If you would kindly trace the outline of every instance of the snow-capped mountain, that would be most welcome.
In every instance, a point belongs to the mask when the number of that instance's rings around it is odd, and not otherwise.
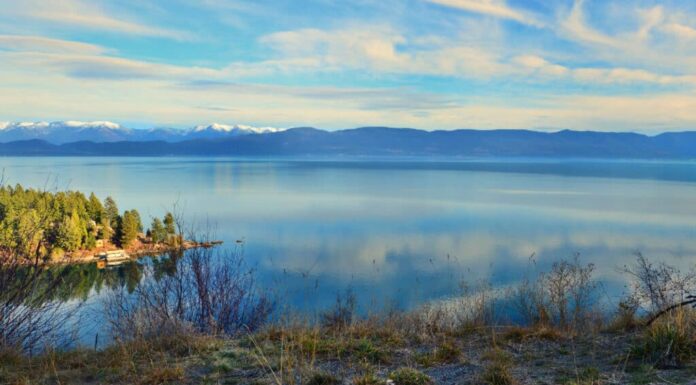
[[[125,140],[131,135],[131,130],[113,122],[103,121],[86,122],[76,121],[66,121],[62,122],[26,122],[8,123],[0,126],[0,141],[5,142],[22,140],[39,139],[58,144],[62,143],[80,141],[88,141],[111,142]]]
[[[235,136],[253,134],[259,134],[277,132],[281,131],[280,129],[269,127],[256,127],[244,125],[229,125],[215,123],[208,125],[201,125],[194,127],[183,134],[187,139],[202,138],[216,138],[222,136]]]
[[[212,139],[244,135],[269,133],[281,131],[281,129],[269,127],[256,127],[244,125],[228,125],[215,123],[207,125],[201,125],[188,129],[161,128],[141,129],[131,129],[109,121],[95,121],[91,122],[73,121],[61,121],[57,122],[0,122],[0,142],[10,142],[14,141],[38,139],[57,144],[61,144],[80,141],[103,142],[134,141],[158,141],[175,142],[193,139]]]

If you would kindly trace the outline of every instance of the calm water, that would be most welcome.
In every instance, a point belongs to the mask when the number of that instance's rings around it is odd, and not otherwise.
[[[620,292],[623,282],[615,268],[631,262],[635,251],[683,267],[696,261],[696,162],[567,161],[543,160],[440,162],[393,161],[306,161],[173,158],[0,158],[6,181],[29,186],[94,191],[99,197],[114,196],[122,209],[138,208],[147,226],[151,216],[161,216],[175,201],[184,206],[189,223],[215,224],[215,238],[224,240],[228,248],[243,238],[245,258],[257,268],[263,285],[282,295],[283,303],[310,313],[329,307],[339,292],[351,286],[366,311],[387,304],[407,309],[430,299],[445,298],[457,293],[460,283],[489,278],[496,285],[506,285],[522,278],[532,254],[542,266],[579,251],[585,261],[595,263],[609,296]]]

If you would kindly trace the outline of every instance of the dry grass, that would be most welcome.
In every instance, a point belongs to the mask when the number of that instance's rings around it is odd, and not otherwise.
[[[521,343],[528,340],[533,339],[552,341],[558,341],[568,337],[566,333],[556,328],[542,325],[538,325],[533,327],[529,327],[513,326],[504,331],[502,335],[503,340]]]
[[[513,385],[517,383],[511,373],[509,366],[498,362],[493,362],[485,367],[480,379],[482,383],[490,385]]]
[[[367,373],[362,375],[356,376],[353,378],[352,383],[354,385],[381,385],[385,383],[385,381],[380,379],[373,374],[371,373]]]
[[[634,353],[649,363],[661,368],[678,367],[696,361],[696,327],[694,323],[696,319],[696,312],[690,309],[680,308],[659,319],[645,330],[634,348]]]
[[[494,347],[484,353],[482,357],[487,363],[484,368],[483,372],[480,377],[480,382],[491,385],[512,385],[517,383],[511,373],[511,368],[513,364],[513,360],[511,355],[497,347]]]
[[[335,376],[329,373],[323,372],[316,372],[311,374],[305,383],[307,385],[339,385],[341,382],[341,380]]]
[[[144,372],[139,382],[138,383],[142,385],[157,385],[181,381],[185,379],[185,374],[183,366],[165,367],[154,366],[149,370]]]
[[[434,334],[426,341],[404,332],[397,324],[389,323],[394,330],[389,333],[377,326],[375,320],[358,321],[340,329],[296,325],[286,329],[276,325],[246,337],[225,340],[197,335],[166,338],[137,343],[121,343],[99,352],[80,350],[65,352],[50,352],[32,359],[9,353],[0,356],[0,382],[16,384],[99,383],[109,384],[260,383],[281,385],[334,384],[339,380],[357,385],[384,384],[389,377],[397,384],[431,384],[440,380],[438,373],[465,368],[467,382],[488,384],[530,384],[529,379],[520,374],[528,370],[545,374],[551,383],[585,385],[602,383],[598,378],[621,378],[621,372],[607,372],[621,369],[621,365],[609,361],[607,346],[613,355],[626,356],[629,343],[619,346],[610,341],[618,336],[608,333],[599,355],[590,351],[597,335],[589,335],[577,340],[559,337],[559,332],[549,328],[515,328],[494,332],[495,328],[482,329],[465,336],[456,337],[444,332]],[[658,341],[642,352],[664,353],[666,346],[677,347],[674,356],[686,359],[681,353],[693,354],[673,336],[684,333],[668,333],[663,330],[684,330],[686,318],[662,319],[644,334],[647,341]],[[419,362],[417,351],[425,352],[426,360]],[[631,334],[618,335],[629,342]],[[596,371],[585,370],[598,362]],[[666,333],[671,340],[659,337]],[[403,325],[407,330],[412,325]]]
[[[429,352],[420,354],[416,356],[416,362],[425,367],[430,367],[443,364],[461,363],[463,359],[463,352],[454,339],[450,338],[446,338],[439,342],[433,350]]]
[[[191,362],[191,357],[200,357],[219,348],[222,342],[212,337],[189,335],[135,343],[117,344],[102,351],[79,349],[62,352],[49,350],[34,358],[23,356],[6,354],[0,357],[0,383],[60,384],[81,383],[114,383],[160,384],[183,381],[186,377],[186,371]]]
[[[435,383],[432,378],[416,369],[407,367],[404,367],[397,369],[389,374],[389,379],[393,381],[395,384],[404,385],[430,385]]]
[[[639,305],[636,299],[632,298],[626,298],[619,302],[617,311],[614,317],[607,326],[608,331],[619,333],[632,331],[639,327],[641,323],[637,315]]]

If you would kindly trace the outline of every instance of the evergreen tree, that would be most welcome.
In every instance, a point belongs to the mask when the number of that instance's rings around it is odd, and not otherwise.
[[[56,238],[56,245],[66,251],[72,251],[77,250],[82,246],[82,242],[87,233],[85,227],[81,225],[80,218],[74,210],[70,216],[65,216],[58,227]]]
[[[0,186],[0,247],[19,251],[27,256],[34,256],[38,253],[43,254],[53,250],[73,251],[83,248],[92,248],[96,242],[96,237],[118,243],[122,240],[122,232],[119,227],[122,221],[118,214],[116,202],[110,196],[102,204],[93,193],[88,197],[79,192],[69,191],[54,193],[25,188],[20,185],[12,186]],[[129,213],[126,231],[123,235],[125,240],[132,241],[142,229],[139,213],[134,210]]]
[[[101,239],[108,241],[113,241],[114,234],[114,230],[111,226],[109,219],[104,216],[101,221],[98,233],[98,238]]]
[[[21,252],[28,256],[36,255],[36,251],[38,250],[44,231],[38,214],[36,210],[32,209],[19,218],[16,229],[16,238],[15,243],[20,246]]]
[[[115,228],[117,224],[119,215],[119,211],[116,203],[113,198],[109,196],[105,199],[104,206],[104,214],[109,221],[112,228]]]
[[[83,246],[86,249],[92,249],[96,247],[96,238],[94,234],[94,233],[89,232],[91,233],[88,233],[85,239]]]
[[[150,230],[150,235],[153,243],[160,243],[166,241],[167,237],[167,233],[164,225],[162,221],[158,218],[154,218]]]
[[[142,227],[139,223],[139,216],[137,212],[129,211],[125,211],[121,219],[120,230],[120,241],[121,247],[127,248],[137,237],[139,226]]]
[[[140,233],[144,232],[143,231],[143,227],[140,215],[138,211],[134,209],[132,211],[131,209],[131,214],[134,218],[134,220],[137,224],[137,231]]]
[[[17,247],[17,241],[18,239],[16,231],[17,223],[20,218],[12,207],[4,207],[2,211],[2,220],[0,223],[0,245],[4,246],[8,248],[13,249]]]
[[[167,234],[170,235],[176,234],[176,230],[174,216],[169,212],[167,212],[164,218],[164,223],[165,229]]]
[[[89,197],[87,209],[88,211],[89,218],[93,220],[97,223],[100,223],[104,212],[104,208],[101,202],[94,193],[91,193]]]

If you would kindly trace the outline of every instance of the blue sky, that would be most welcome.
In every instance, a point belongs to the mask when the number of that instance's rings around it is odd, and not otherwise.
[[[657,132],[696,129],[696,1],[531,0],[367,0],[345,1],[130,0],[94,1],[72,0],[0,0],[0,121],[73,120],[110,120],[134,127],[184,127],[213,122],[281,127],[312,126],[330,129],[377,125],[439,129],[471,128],[582,129],[587,130]]]

